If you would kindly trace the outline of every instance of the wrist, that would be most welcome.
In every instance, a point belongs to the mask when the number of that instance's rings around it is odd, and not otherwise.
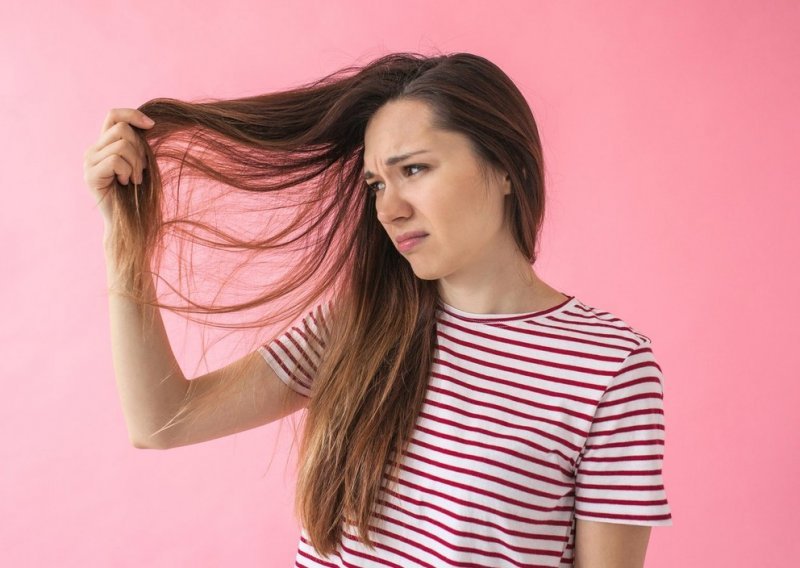
[[[106,223],[104,226],[102,238],[102,242],[105,249],[109,248],[112,242],[112,238],[113,234],[112,228],[110,224]]]

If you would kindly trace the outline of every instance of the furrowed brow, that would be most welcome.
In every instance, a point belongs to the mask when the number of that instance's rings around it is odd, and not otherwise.
[[[385,164],[387,167],[392,166],[414,155],[428,152],[431,150],[424,149],[407,153],[400,155],[389,157],[386,161],[385,159]],[[363,176],[365,180],[375,177],[374,173],[366,169]]]

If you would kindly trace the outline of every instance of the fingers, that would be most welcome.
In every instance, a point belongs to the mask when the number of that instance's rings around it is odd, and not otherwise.
[[[87,154],[86,161],[89,166],[95,165],[107,155],[109,147],[118,152],[123,152],[127,154],[131,162],[136,162],[143,161],[145,154],[138,141],[132,140],[129,134],[116,135],[116,132],[112,129],[105,134],[92,148]],[[113,134],[110,136],[106,135]]]
[[[100,193],[105,194],[110,186],[115,176],[123,186],[129,184],[134,171],[129,162],[117,154],[112,154],[107,156],[96,165],[92,170],[90,179],[87,180],[92,187],[96,187]]]
[[[117,122],[110,128],[103,133],[94,145],[95,149],[99,149],[121,139],[128,141],[133,148],[135,148],[143,162],[145,157],[144,145],[139,137],[127,122]]]
[[[137,183],[141,183],[141,173],[144,162],[134,147],[126,139],[120,139],[103,147],[91,157],[94,162],[90,167],[96,168],[100,177],[110,182],[112,178],[112,174],[116,173],[121,184],[126,185],[133,179]]]
[[[155,123],[136,109],[120,108],[122,109],[111,109],[105,118],[98,141],[89,147],[84,154],[84,179],[106,220],[110,220],[113,214],[112,204],[106,199],[113,188],[115,178],[123,185],[142,182],[142,171],[146,164],[146,144],[139,133],[133,130],[134,126],[143,129],[151,128]]]
[[[127,108],[113,108],[107,113],[101,129],[102,134],[119,122],[123,122],[135,125],[140,128],[149,128],[153,126],[154,122],[142,112],[135,109]]]
[[[120,155],[112,155],[107,158],[108,164],[105,169],[111,170],[109,178],[115,174],[123,185],[128,185],[135,174],[136,171],[130,163]]]
[[[114,108],[109,111],[104,121],[99,139],[85,154],[85,168],[92,168],[112,154],[117,154],[129,164],[132,171],[128,175],[128,183],[132,176],[135,182],[141,183],[142,171],[146,165],[146,157],[145,146],[139,135],[133,130],[132,125],[142,128],[151,128],[155,123],[143,113],[135,109],[125,108]],[[122,183],[123,176],[119,177]]]

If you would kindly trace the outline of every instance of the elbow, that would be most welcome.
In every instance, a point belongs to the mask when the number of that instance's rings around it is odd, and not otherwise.
[[[159,450],[168,449],[169,446],[159,443],[159,440],[154,438],[145,436],[144,438],[131,436],[130,435],[129,440],[132,446],[137,449],[152,449]]]

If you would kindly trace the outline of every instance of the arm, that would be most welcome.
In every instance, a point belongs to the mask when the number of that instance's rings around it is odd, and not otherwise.
[[[306,406],[309,400],[287,386],[256,350],[226,366],[190,381],[185,378],[172,352],[159,311],[148,308],[146,328],[134,303],[120,294],[109,292],[109,301],[113,360],[118,390],[131,442],[138,449],[165,449],[203,442],[257,427],[279,419]],[[216,389],[212,413],[201,413],[184,422],[180,422],[156,436],[150,436],[173,416],[186,396],[189,409],[194,408],[192,402],[215,388],[222,377],[232,375],[238,379],[224,389]],[[108,283],[125,288],[125,283],[119,282],[110,248],[105,237]],[[155,295],[151,278],[147,284],[150,297]]]
[[[114,179],[124,186],[141,181],[146,162],[145,145],[132,127],[151,128],[154,122],[136,109],[111,109],[106,117],[99,140],[88,148],[84,156],[84,178],[105,220],[104,248],[106,253],[113,366],[119,395],[131,443],[138,448],[166,448],[195,443],[233,433],[278,419],[306,404],[305,398],[287,387],[257,352],[253,353],[223,368],[191,381],[186,380],[171,350],[159,311],[146,305],[144,319],[140,316],[137,304],[118,292],[131,290],[131,282],[122,281],[110,241],[110,221],[113,215]],[[194,413],[190,420],[179,422],[155,436],[151,435],[165,425],[185,402],[190,413],[200,407],[198,394],[208,394],[213,389],[213,412]],[[156,290],[150,277],[145,284],[145,292],[152,300]],[[219,381],[223,377],[235,377],[235,381]]]
[[[646,551],[652,526],[599,522],[576,519],[575,552],[575,559],[574,568],[643,568],[644,564]]]
[[[163,426],[181,404],[188,387],[188,382],[184,377],[170,347],[160,314],[156,309],[148,308],[146,328],[144,322],[137,312],[135,303],[116,292],[112,288],[130,289],[129,283],[122,282],[117,272],[107,226],[103,241],[106,256],[107,280],[109,287],[109,310],[113,365],[119,395],[131,443],[138,448],[152,447],[159,441],[150,439],[150,434]],[[154,292],[153,281],[149,279],[147,283],[148,295],[153,298]]]

